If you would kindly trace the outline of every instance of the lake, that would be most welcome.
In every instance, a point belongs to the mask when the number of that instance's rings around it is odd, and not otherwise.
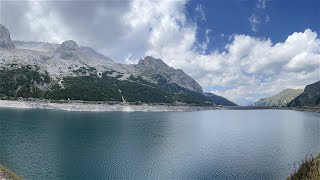
[[[291,173],[294,168],[293,164],[299,162],[307,155],[320,153],[320,114],[316,113],[292,111],[288,110],[219,110],[195,112],[73,112],[50,110],[38,110],[0,109],[0,163],[6,166],[21,176],[28,179],[169,179],[283,179]]]

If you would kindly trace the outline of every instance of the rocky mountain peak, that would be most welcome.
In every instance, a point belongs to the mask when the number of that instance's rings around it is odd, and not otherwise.
[[[160,59],[156,59],[152,57],[148,56],[143,59],[139,60],[137,67],[143,74],[151,76],[157,74],[158,74],[166,78],[169,83],[174,83],[189,90],[194,91],[201,93],[203,93],[202,87],[193,79],[188,75],[186,73],[179,69],[173,69],[175,68],[169,66],[164,62]]]
[[[59,50],[60,51],[78,51],[80,49],[77,43],[73,40],[67,40],[69,41],[65,41],[60,45]]]
[[[9,49],[15,48],[15,46],[10,37],[10,33],[8,29],[4,26],[0,24],[0,48],[4,48]]]
[[[59,47],[57,50],[58,53],[60,53],[60,58],[63,59],[72,59],[77,58],[79,57],[78,53],[80,49],[78,45],[75,41],[71,40],[67,40],[69,41],[64,41]]]
[[[138,67],[148,69],[153,69],[158,71],[163,70],[169,70],[170,68],[169,66],[160,59],[156,59],[150,56],[145,57],[144,59],[140,59],[138,63]]]

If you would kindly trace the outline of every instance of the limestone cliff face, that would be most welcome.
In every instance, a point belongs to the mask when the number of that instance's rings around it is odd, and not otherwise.
[[[4,26],[0,24],[0,48],[11,49],[15,48],[15,46],[11,39],[9,30]]]
[[[80,49],[77,43],[76,42],[72,40],[67,40],[69,41],[64,41],[57,50],[58,53],[60,53],[60,58],[63,59],[72,59],[79,58],[79,56],[78,54]]]
[[[148,56],[139,61],[137,67],[141,73],[145,76],[151,76],[157,74],[161,75],[166,78],[169,83],[174,83],[178,85],[187,89],[201,93],[203,93],[202,87],[192,78],[181,70],[179,69],[175,69],[169,66],[160,59],[156,59],[152,57]]]

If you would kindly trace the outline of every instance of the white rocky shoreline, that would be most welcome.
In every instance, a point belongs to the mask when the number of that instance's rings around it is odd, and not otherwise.
[[[46,100],[0,100],[0,108],[5,108],[28,109],[39,109],[58,110],[80,112],[143,112],[190,112],[195,111],[218,110],[252,110],[267,109],[290,110],[320,113],[320,107],[302,107],[298,108],[296,107],[292,108],[288,107],[267,107],[245,106],[200,106],[184,104],[146,104],[142,103],[138,104],[117,102],[96,102],[74,101],[63,101],[53,102]]]
[[[201,107],[203,106],[176,105],[154,104],[142,104],[136,105],[125,103],[112,104],[104,103],[92,103],[74,102],[58,103],[46,101],[22,101],[0,100],[0,108],[7,108],[30,109],[38,109],[61,110],[67,111],[102,112],[133,112],[167,112],[174,111],[179,112],[196,111],[200,111],[217,109],[218,107],[211,106]]]

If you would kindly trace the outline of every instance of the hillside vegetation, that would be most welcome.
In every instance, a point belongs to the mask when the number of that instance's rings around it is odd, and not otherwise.
[[[178,102],[199,105],[215,105],[215,100],[208,97],[201,93],[189,90],[173,83],[169,83],[160,74],[155,77],[156,82],[152,83],[139,76],[136,77],[132,76],[125,80],[119,80],[118,78],[122,76],[121,74],[116,77],[109,76],[110,71],[103,72],[100,76],[95,73],[95,69],[87,69],[81,68],[76,72],[83,74],[82,76],[70,76],[64,77],[60,80],[55,80],[49,77],[46,72],[40,72],[36,66],[28,66],[16,67],[13,65],[9,68],[0,68],[0,98],[5,99],[30,98],[58,100],[72,100],[95,101],[137,102],[150,103],[173,103]],[[223,100],[228,103],[230,101],[223,99],[218,101],[218,103],[224,104]]]
[[[303,93],[303,90],[301,89],[286,89],[271,97],[266,98],[262,99],[261,99],[253,104],[255,106],[279,106],[277,107],[285,106],[294,99],[302,93]]]
[[[22,180],[22,178],[17,175],[7,168],[1,165],[0,166],[0,179],[3,180]]]
[[[305,158],[300,165],[298,169],[293,172],[288,178],[287,176],[287,180],[320,180],[320,155],[315,158],[311,157],[309,158]]]
[[[295,99],[288,104],[288,106],[293,107],[304,107],[302,106],[311,107],[320,106],[320,81],[318,81],[314,83],[306,86],[303,93],[295,98]]]

